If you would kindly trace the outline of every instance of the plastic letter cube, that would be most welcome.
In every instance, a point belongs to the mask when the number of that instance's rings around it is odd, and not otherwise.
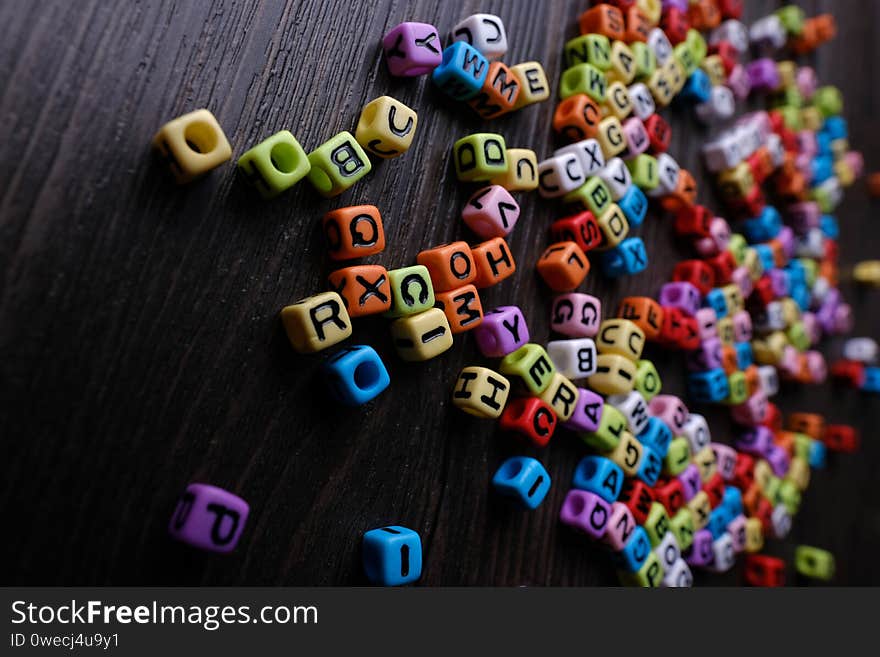
[[[502,136],[490,133],[476,133],[460,139],[453,145],[453,153],[457,177],[461,181],[479,181],[488,180],[498,175],[506,173],[508,168],[508,163],[506,155],[506,146]]]
[[[581,170],[584,176],[588,177],[596,174],[602,170],[606,165],[605,158],[600,145],[596,139],[588,138],[558,149],[554,153],[554,157],[571,154],[576,156],[581,166]]]
[[[385,316],[392,318],[397,318],[409,315],[414,315],[433,308],[435,301],[434,290],[429,271],[423,264],[409,267],[388,271],[392,295],[392,306]]]
[[[503,174],[497,175],[491,179],[492,185],[497,185],[508,191],[529,191],[538,188],[538,162],[534,151],[527,149],[507,149],[506,154],[509,169]],[[518,215],[518,207],[511,197],[510,201],[517,207],[517,217]],[[462,212],[466,223],[469,222]],[[504,228],[508,227],[503,223]]]
[[[620,466],[628,477],[636,477],[643,459],[644,448],[640,442],[627,431],[623,431],[617,446],[611,451],[607,453],[607,457]],[[634,515],[637,512],[633,510]]]
[[[477,328],[482,323],[483,311],[479,293],[476,287],[472,285],[466,285],[455,289],[436,293],[436,306],[445,313],[453,335]]]
[[[810,578],[828,581],[832,579],[835,571],[835,561],[834,557],[830,552],[814,547],[803,545],[799,545],[795,550],[794,563],[796,571],[800,574]]]
[[[503,22],[498,16],[490,14],[473,14],[452,27],[451,36],[452,41],[463,41],[473,46],[489,60],[498,60],[506,54],[508,46],[505,28]]]
[[[603,354],[597,357],[596,373],[587,379],[589,386],[598,392],[608,395],[627,393],[633,389],[636,370],[634,362],[626,357],[616,354]]]
[[[449,349],[453,343],[452,333],[446,316],[442,310],[435,308],[431,308],[421,313],[402,317],[392,322],[391,327],[392,340],[399,356],[406,361],[423,361],[433,358]]]
[[[239,158],[238,166],[247,179],[259,192],[265,198],[271,198],[290,188],[308,174],[311,165],[305,152],[299,143],[289,131],[284,130],[277,133],[250,149]]]
[[[618,573],[622,585],[629,586],[634,586],[646,588],[655,588],[661,586],[665,572],[658,556],[652,551],[640,568],[636,571],[632,572],[622,571]]]
[[[509,380],[489,369],[484,367],[470,366],[461,370],[452,395],[453,404],[462,410],[477,417],[492,419],[498,418],[503,412],[510,390]]]
[[[625,416],[630,431],[635,435],[640,435],[645,429],[649,423],[648,406],[641,394],[634,390],[628,393],[619,395],[615,395],[608,397],[607,401],[619,410]]]
[[[472,252],[477,270],[477,277],[473,284],[478,288],[485,288],[496,284],[512,275],[516,270],[516,265],[507,243],[500,237],[496,237],[472,247]]]
[[[214,552],[227,553],[235,548],[242,534],[249,512],[249,506],[244,500],[220,488],[206,484],[194,483],[189,485],[178,501],[169,525],[169,532],[172,537],[194,547]]]
[[[550,87],[543,66],[538,62],[533,61],[522,63],[512,66],[510,70],[520,80],[520,90],[513,109],[518,110],[525,106],[548,99],[550,95]]]
[[[416,112],[399,101],[389,96],[380,96],[363,107],[356,129],[355,137],[359,144],[370,153],[382,158],[392,158],[401,155],[408,150],[412,143],[416,130],[418,119]]]
[[[572,484],[574,488],[592,492],[610,504],[618,499],[624,479],[624,473],[618,465],[609,459],[601,456],[589,456],[582,459],[577,465]]]
[[[560,81],[559,90],[560,99],[565,100],[577,94],[585,94],[593,101],[600,104],[605,103],[608,81],[603,71],[588,63],[581,63],[566,69],[563,73]]]
[[[392,75],[410,77],[420,76],[431,72],[441,63],[442,59],[441,41],[436,28],[429,24],[413,22],[405,22],[395,27],[387,33],[383,39],[383,47],[388,67]]]
[[[154,137],[152,142],[153,146],[167,163],[179,184],[190,182],[230,159],[232,153],[231,146],[213,114],[206,109],[200,109],[181,116],[163,125]]]
[[[440,246],[420,252],[417,257],[418,264],[427,268],[434,291],[446,291],[458,288],[474,281],[477,274],[470,247],[464,242],[453,242],[455,243]]]
[[[556,372],[553,377],[550,384],[540,396],[543,401],[551,406],[560,421],[565,422],[570,419],[576,408],[578,397],[578,390],[574,384],[560,373]]]
[[[358,345],[348,347],[330,357],[323,365],[331,391],[338,400],[349,406],[361,405],[371,400],[388,387],[390,378],[383,362],[374,349],[367,345]]]
[[[314,353],[334,345],[349,337],[352,332],[352,325],[343,300],[337,292],[325,292],[302,300],[281,310],[282,322],[289,339],[295,350],[300,353]]]
[[[624,319],[608,319],[601,323],[596,339],[597,348],[601,354],[618,354],[624,356],[633,361],[637,361],[641,355],[645,340],[645,334],[634,322]]]
[[[627,426],[624,416],[615,408],[608,404],[603,404],[598,419],[598,427],[593,431],[580,435],[584,442],[598,450],[609,452],[614,450],[619,444]],[[596,415],[593,411],[593,420]],[[598,395],[595,397],[601,399]]]
[[[564,424],[566,429],[588,436],[587,432],[594,432],[599,429],[604,402],[603,398],[599,395],[591,391],[584,388],[578,388],[578,395],[575,409],[572,415]]]
[[[530,343],[523,346],[505,356],[501,361],[500,370],[504,374],[518,377],[531,394],[540,395],[550,386],[556,372],[552,362],[542,346]]]
[[[578,380],[592,375],[595,371],[597,353],[595,343],[589,338],[550,341],[547,345],[547,351],[558,372],[569,379]]]
[[[549,246],[540,257],[536,266],[539,273],[550,288],[556,291],[569,291],[577,287],[584,279],[589,271],[590,265],[586,256],[575,242],[561,242]]]
[[[488,75],[489,62],[481,53],[469,44],[457,41],[443,50],[441,63],[433,70],[432,77],[433,82],[451,98],[462,101],[471,99],[479,93]]]
[[[487,357],[503,357],[529,342],[529,332],[522,312],[517,306],[501,306],[484,315],[483,321],[473,334],[483,355]]]
[[[619,552],[617,556],[622,566],[631,572],[639,570],[652,553],[650,541],[644,528],[640,526],[637,526],[627,542]]]
[[[523,508],[534,509],[540,505],[550,488],[551,482],[550,477],[540,462],[532,458],[526,457],[513,457],[506,460],[499,468],[493,478],[492,482],[497,492],[515,499]]]
[[[543,447],[547,445],[554,432],[558,422],[556,415],[552,408],[540,398],[534,397],[524,398],[520,397],[509,401],[504,410],[499,420],[499,428],[503,431],[514,432],[525,438],[536,447]]]
[[[634,385],[634,390],[640,393],[644,399],[648,402],[662,390],[662,381],[653,363],[647,360],[638,360],[636,364],[636,375]]]
[[[337,270],[331,273],[328,280],[333,290],[339,294],[350,317],[358,317],[387,312],[391,306],[391,290],[387,270],[379,265],[358,265]]]
[[[355,138],[349,132],[341,132],[311,152],[308,156],[311,167],[307,177],[319,193],[326,197],[333,197],[343,192],[371,171],[371,162]]]
[[[598,495],[586,490],[573,489],[568,492],[562,506],[560,513],[561,522],[596,539],[601,539],[604,535],[611,512],[611,508],[608,502]]]
[[[479,93],[467,102],[483,119],[492,119],[501,116],[514,110],[520,91],[520,81],[507,66],[500,62],[492,62],[489,67],[487,76]]]
[[[656,339],[661,331],[663,320],[663,310],[657,302],[648,297],[626,297],[621,302],[617,313],[624,319],[632,321],[643,331],[647,339]]]
[[[386,244],[383,224],[378,207],[371,205],[343,207],[329,212],[323,217],[323,230],[329,255],[332,260],[347,260],[377,254],[384,250]]]
[[[374,584],[385,586],[398,586],[418,580],[421,574],[422,562],[422,548],[420,536],[413,530],[400,526],[389,526],[366,532],[363,537],[362,552],[364,570],[369,580]]]

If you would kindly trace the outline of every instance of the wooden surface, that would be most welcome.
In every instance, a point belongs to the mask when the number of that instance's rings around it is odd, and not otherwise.
[[[2,451],[3,583],[35,584],[363,584],[358,547],[364,530],[393,522],[419,531],[425,548],[422,585],[596,585],[616,582],[607,554],[559,527],[556,515],[583,447],[575,437],[561,431],[539,455],[555,482],[546,502],[534,513],[515,512],[489,493],[489,480],[503,457],[532,451],[450,407],[450,388],[460,366],[483,363],[469,335],[432,363],[406,365],[393,355],[385,319],[358,320],[353,342],[374,344],[390,367],[392,388],[364,409],[338,410],[318,386],[318,359],[294,355],[277,321],[281,306],[324,289],[328,269],[319,228],[321,215],[331,208],[367,202],[379,205],[388,228],[388,249],[370,260],[391,268],[412,264],[419,250],[454,239],[472,239],[457,216],[471,188],[455,181],[448,155],[454,139],[481,129],[503,133],[509,145],[533,148],[541,159],[552,151],[552,100],[485,124],[464,106],[448,100],[425,79],[391,79],[380,53],[380,38],[392,26],[407,19],[431,22],[443,32],[475,10],[499,13],[507,25],[510,63],[538,59],[557,89],[562,41],[576,35],[576,19],[586,1],[323,1],[208,2],[10,1],[0,4],[0,145],[0,370]],[[322,200],[305,182],[273,202],[261,202],[227,164],[193,185],[177,188],[147,146],[162,123],[200,106],[214,112],[238,155],[269,134],[288,127],[309,151],[340,130],[353,130],[362,105],[382,94],[393,95],[420,112],[415,145],[400,159],[376,163],[370,176],[336,200]],[[839,584],[880,583],[880,502],[877,398],[825,387],[785,389],[779,401],[784,410],[814,410],[863,428],[865,445],[860,455],[835,457],[813,480],[790,540],[767,549],[787,555],[797,541],[828,547],[838,555]],[[869,165],[880,166],[875,38],[880,8],[875,2],[803,2],[808,12],[834,8],[841,35],[813,60],[821,76],[845,91],[853,145],[863,150]],[[177,496],[189,481],[207,481],[241,494],[253,510],[236,553],[219,557],[193,551],[168,539],[165,529]],[[519,269],[515,278],[484,292],[483,305],[520,304],[526,311],[534,341],[548,341],[548,296],[532,267],[561,208],[532,194],[518,194],[524,213],[510,241]],[[626,294],[654,294],[687,248],[674,242],[670,222],[653,213],[641,229],[653,264],[642,274],[612,283],[593,272],[583,287],[612,309]],[[841,210],[843,262],[848,263],[877,254],[877,208],[856,185]],[[705,133],[685,110],[671,110],[675,136],[671,153],[703,182],[697,151]],[[857,309],[857,334],[878,336],[877,293],[857,295],[848,284],[844,291]],[[650,346],[668,392],[682,392],[683,358]],[[730,439],[725,412],[709,409],[715,439]],[[748,1],[748,19],[760,17],[777,3]],[[708,583],[735,583],[734,575],[698,578]],[[699,200],[719,207],[704,183]]]

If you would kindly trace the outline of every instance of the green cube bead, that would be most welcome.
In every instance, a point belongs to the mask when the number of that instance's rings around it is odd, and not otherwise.
[[[780,114],[786,127],[795,132],[800,131],[802,127],[802,118],[800,108],[787,105],[776,109]]]
[[[289,131],[283,130],[268,138],[244,153],[238,160],[238,166],[248,180],[264,198],[272,198],[296,184],[309,173],[311,166],[308,156],[297,140]]]
[[[789,480],[783,480],[780,485],[778,493],[779,500],[785,507],[789,514],[794,515],[797,513],[801,502],[801,493],[794,482]]]
[[[662,382],[659,374],[652,361],[646,360],[639,360],[637,364],[634,389],[642,395],[646,402],[650,402],[653,397],[660,393],[662,386]]]
[[[771,474],[767,479],[766,485],[764,486],[763,491],[764,496],[774,505],[780,501],[779,496],[780,488],[782,484],[782,480],[774,475]]]
[[[505,140],[501,135],[490,133],[476,133],[462,138],[455,142],[453,146],[453,154],[456,173],[459,180],[464,182],[477,181],[486,181],[497,176],[506,174],[508,169]]]
[[[585,34],[570,40],[564,46],[564,59],[566,67],[571,67],[581,63],[589,63],[600,70],[605,71],[611,67],[611,43],[605,35],[597,34]]]
[[[596,431],[581,434],[581,438],[585,443],[601,452],[608,452],[614,450],[619,443],[622,435],[627,428],[627,421],[618,409],[608,404],[603,404],[599,425]]]
[[[434,307],[435,303],[435,297],[433,287],[428,269],[420,264],[410,267],[402,268],[388,271],[388,278],[391,290],[392,302],[391,309],[384,313],[384,317],[395,318],[417,314]]]
[[[773,95],[770,101],[771,106],[776,108],[787,107],[796,108],[800,116],[800,111],[803,107],[803,98],[799,90],[796,86],[791,86]],[[799,122],[802,123],[799,117]]]
[[[694,531],[694,526],[693,515],[688,507],[684,505],[670,520],[670,529],[674,534],[682,552],[686,551],[693,543]]]
[[[653,547],[657,547],[670,529],[670,519],[664,506],[658,502],[653,502],[647,517],[643,525],[647,533]]]
[[[708,53],[708,46],[706,41],[702,34],[697,29],[689,29],[686,36],[686,41],[696,62],[696,66],[699,67],[705,59]]]
[[[816,91],[812,99],[814,106],[818,108],[825,119],[839,114],[843,111],[843,98],[839,89],[833,86],[823,86]]]
[[[321,195],[327,197],[333,197],[343,192],[371,171],[371,163],[367,155],[352,134],[344,131],[336,135],[307,155],[312,169],[308,173],[309,180]]]
[[[777,10],[776,14],[782,23],[788,34],[797,36],[803,32],[805,17],[804,11],[799,7],[795,5],[787,5]]]
[[[795,548],[794,562],[795,570],[800,574],[810,578],[828,581],[833,578],[835,570],[835,558],[830,552],[815,547],[802,545]]]
[[[736,371],[728,377],[729,389],[728,397],[723,402],[730,405],[737,405],[745,402],[748,398],[748,386],[744,372],[740,371]]]
[[[651,552],[641,567],[636,572],[624,571],[618,571],[618,576],[622,585],[626,586],[655,588],[660,586],[663,579],[664,573],[662,564],[656,553]]]
[[[833,197],[829,191],[820,185],[810,191],[810,198],[818,204],[822,213],[828,214],[833,212],[836,208]]]
[[[606,101],[607,79],[602,70],[589,63],[581,63],[566,69],[562,76],[559,89],[561,99],[565,99],[573,95],[582,93],[587,95],[596,102],[601,104]]]
[[[555,366],[543,347],[537,344],[528,343],[504,357],[500,364],[500,372],[506,375],[518,377],[527,390],[535,396],[539,395],[548,388],[556,372]]]
[[[798,351],[803,352],[809,348],[810,344],[810,338],[802,321],[798,321],[791,325],[786,332],[789,341]]]
[[[798,258],[797,260],[801,265],[805,273],[805,280],[808,287],[812,288],[815,283],[816,278],[818,274],[818,265],[816,261],[811,258]]]
[[[646,192],[655,189],[659,184],[659,170],[656,158],[647,154],[641,154],[626,162],[632,178],[632,182]]]
[[[644,42],[635,42],[629,45],[634,56],[635,62],[635,71],[636,79],[641,80],[647,80],[655,71],[657,67],[656,59],[654,51]]]
[[[810,456],[814,439],[807,435],[802,433],[794,433],[793,439],[794,441],[794,452],[796,456],[805,460],[809,461]]]
[[[609,190],[602,179],[596,176],[591,176],[587,180],[585,184],[564,196],[564,203],[579,203],[588,209],[598,218],[610,207],[613,201]]]
[[[738,267],[744,263],[748,247],[748,243],[744,236],[737,233],[732,233],[728,245],[728,251],[732,254]]]
[[[699,67],[690,46],[687,41],[683,41],[673,48],[673,55],[682,67],[685,73],[685,76],[688,77]]]
[[[686,438],[679,436],[670,441],[668,452],[664,460],[664,466],[663,471],[666,475],[675,476],[684,471],[690,463],[690,445]]]

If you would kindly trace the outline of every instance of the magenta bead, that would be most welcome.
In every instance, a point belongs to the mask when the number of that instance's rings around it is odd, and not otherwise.
[[[442,46],[437,29],[431,24],[412,22],[404,22],[391,29],[383,39],[383,46],[388,67],[391,74],[396,76],[411,77],[419,76],[432,72],[442,61]]]
[[[473,332],[477,345],[484,356],[492,358],[500,358],[514,351],[529,342],[530,337],[528,328],[522,311],[516,306],[501,306],[485,314],[482,322]]]
[[[731,278],[732,282],[738,286],[744,298],[747,298],[753,290],[754,285],[748,269],[744,266],[738,266],[732,273]]]
[[[713,538],[711,532],[706,529],[702,529],[694,533],[692,545],[684,556],[685,560],[689,565],[705,567],[711,565],[714,559],[713,546]]]
[[[746,534],[745,530],[746,524],[746,517],[740,514],[728,523],[726,530],[731,536],[734,552],[739,553],[745,549],[746,541]]]
[[[565,524],[596,539],[601,539],[605,534],[611,512],[611,507],[607,502],[597,495],[588,491],[573,489],[567,493],[560,512],[560,521]]]
[[[578,397],[574,411],[570,418],[561,425],[565,428],[575,432],[593,432],[597,430],[600,422],[604,402],[604,398],[593,391],[582,388],[578,388]]]
[[[771,288],[775,297],[780,298],[785,297],[789,295],[790,281],[789,275],[784,270],[778,269],[772,269],[769,273],[769,279],[771,284]]]
[[[857,178],[861,176],[864,170],[864,159],[861,153],[856,151],[849,151],[844,155],[844,159],[851,169],[855,177]]]
[[[732,318],[734,333],[734,338],[736,342],[747,342],[751,340],[753,331],[751,316],[748,311],[742,310],[734,314]]]
[[[731,447],[725,444],[712,442],[710,446],[715,455],[718,471],[725,481],[729,481],[733,478],[737,459],[737,452]]]
[[[697,323],[699,337],[701,341],[708,340],[717,336],[717,315],[714,309],[708,307],[698,309],[694,316]]]
[[[778,70],[774,60],[767,58],[762,58],[750,62],[747,66],[747,72],[752,90],[761,93],[773,91],[779,86],[780,80]]]
[[[751,91],[751,82],[746,69],[743,65],[737,63],[731,71],[727,80],[727,85],[733,93],[736,99],[741,101],[747,99]]]
[[[627,147],[623,155],[623,159],[632,159],[645,152],[648,148],[650,144],[648,134],[643,122],[637,117],[632,117],[624,121],[622,128]]]
[[[684,281],[672,282],[664,284],[661,288],[658,301],[662,307],[674,307],[678,308],[688,315],[692,317],[700,307],[701,296],[699,290],[691,283]]]
[[[598,298],[582,293],[569,293],[556,296],[551,311],[551,330],[570,337],[593,337],[597,334],[601,320],[601,302]]]
[[[245,501],[233,494],[212,485],[195,483],[188,486],[178,502],[169,524],[169,532],[173,538],[200,549],[221,553],[228,553],[236,547],[249,514],[249,506]]]
[[[680,435],[689,416],[689,412],[686,405],[677,396],[662,394],[652,398],[649,404],[649,414],[660,419],[672,430],[674,435]]]
[[[817,351],[807,351],[805,355],[806,357],[807,368],[810,374],[811,381],[815,383],[822,383],[826,380],[828,372],[827,367],[827,363],[823,354]]]
[[[780,230],[775,239],[781,244],[784,253],[787,260],[789,260],[794,256],[795,246],[794,232],[790,226],[784,225]]]
[[[619,502],[613,502],[611,505],[611,510],[603,539],[604,542],[616,551],[620,551],[631,537],[632,533],[636,527],[636,522],[630,510],[623,504]]]
[[[796,377],[800,371],[800,366],[799,353],[796,348],[791,345],[786,345],[783,349],[781,358],[777,366],[781,373],[789,377]]]
[[[833,332],[838,335],[848,333],[853,330],[854,321],[851,306],[846,303],[842,303],[834,310],[834,319]]]
[[[818,204],[814,202],[801,202],[787,206],[785,212],[788,219],[788,223],[795,232],[800,234],[806,233],[810,228],[820,228],[821,210]]]
[[[810,344],[814,345],[818,343],[821,337],[821,328],[815,314],[809,311],[802,312],[801,319],[804,329],[810,340]]]
[[[507,236],[514,228],[520,215],[520,208],[516,201],[506,189],[499,185],[492,185],[476,191],[468,201],[461,213],[464,223],[475,233],[483,239],[488,239]]]
[[[683,495],[686,501],[690,501],[701,489],[702,483],[698,466],[691,462],[677,477],[682,486],[683,491]]]
[[[818,79],[816,73],[811,67],[799,67],[796,73],[795,82],[797,87],[801,95],[805,101],[809,101],[814,94],[818,86]]]
[[[784,477],[789,470],[790,462],[790,457],[784,449],[774,444],[769,447],[765,453],[765,457],[777,477]]]
[[[769,449],[773,444],[773,432],[767,427],[761,425],[756,427],[741,434],[735,441],[736,448],[744,452],[757,456],[765,457]]]
[[[811,130],[802,130],[797,133],[797,140],[799,153],[811,157],[815,156],[817,154],[818,150],[816,135],[815,131]]]

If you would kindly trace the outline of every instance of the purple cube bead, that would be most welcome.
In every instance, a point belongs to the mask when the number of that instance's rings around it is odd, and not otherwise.
[[[692,463],[677,476],[682,486],[685,501],[689,501],[701,490],[702,482],[699,469],[696,464]]]
[[[700,372],[718,368],[722,365],[722,348],[723,344],[719,338],[714,337],[702,342],[698,349],[688,352],[686,356],[686,364],[689,371]]]
[[[769,279],[771,284],[771,288],[776,298],[788,297],[790,289],[790,278],[787,272],[781,269],[772,269],[769,273]]]
[[[485,314],[482,322],[473,332],[478,346],[482,354],[487,357],[494,358],[503,357],[528,343],[530,338],[529,331],[522,311],[516,306],[501,306]]]
[[[708,307],[698,309],[694,316],[697,323],[700,341],[705,341],[717,336],[717,315],[714,309]]]
[[[601,418],[604,402],[604,398],[591,390],[582,388],[578,388],[578,397],[574,411],[570,418],[562,424],[563,427],[575,432],[594,432],[598,429]]]
[[[735,98],[741,101],[747,99],[751,90],[751,82],[749,76],[745,67],[740,64],[736,64],[728,76],[727,85],[733,93]]]
[[[785,210],[788,220],[788,224],[792,227],[794,231],[800,234],[805,234],[810,228],[820,228],[821,210],[817,203],[813,202],[802,202],[789,205]]]
[[[404,22],[391,29],[382,40],[388,67],[392,75],[407,77],[420,76],[431,72],[442,62],[442,46],[437,29],[433,25],[415,22]]]
[[[853,330],[854,320],[851,307],[848,303],[843,303],[838,305],[834,312],[834,317],[833,332],[838,335],[848,333]]]
[[[771,467],[774,473],[778,477],[784,477],[788,472],[790,464],[790,458],[785,450],[777,445],[773,444],[767,450],[765,456]]]
[[[222,489],[211,485],[195,483],[188,486],[178,502],[169,525],[169,533],[176,539],[195,547],[213,552],[226,553],[231,551],[235,548],[243,530],[249,513],[249,506],[244,500]]]
[[[769,58],[762,58],[750,62],[747,66],[747,72],[752,90],[761,93],[773,91],[778,88],[780,81],[779,73],[775,61]]]
[[[682,13],[687,14],[688,10],[689,0],[661,0],[661,5],[663,13],[664,12],[671,8],[675,8],[682,12]]]
[[[611,512],[611,506],[599,496],[591,492],[572,488],[567,494],[560,512],[560,521],[565,524],[596,539],[601,539],[605,534]]]
[[[795,246],[794,232],[790,226],[785,225],[780,230],[776,237],[776,239],[781,245],[787,260],[789,260],[794,256]]]
[[[684,556],[685,560],[689,565],[696,566],[706,567],[712,564],[714,558],[713,547],[713,538],[711,532],[706,529],[702,529],[694,533],[693,543]]]
[[[766,457],[768,451],[773,445],[773,433],[768,427],[762,426],[758,426],[742,434],[736,441],[736,447],[741,451],[758,456]]]
[[[663,307],[674,307],[678,308],[692,318],[700,306],[701,296],[699,290],[692,284],[685,281],[673,282],[664,284],[661,288],[659,298],[659,304]]]
[[[727,531],[730,535],[733,543],[733,548],[736,553],[740,553],[745,549],[746,541],[746,517],[741,514],[736,516],[733,520],[728,523],[727,527]]]
[[[747,267],[743,266],[739,266],[732,272],[731,279],[734,284],[738,286],[744,298],[747,298],[753,290],[754,285]]]

